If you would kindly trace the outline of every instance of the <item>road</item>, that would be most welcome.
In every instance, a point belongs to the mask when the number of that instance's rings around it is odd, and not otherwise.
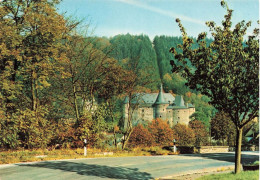
[[[128,157],[93,158],[70,160],[49,161],[29,163],[22,163],[7,165],[0,165],[0,180],[42,180],[46,179],[59,180],[78,180],[85,179],[89,180],[110,179],[136,179],[145,180],[166,177],[172,177],[179,175],[215,169],[228,166],[234,167],[234,153],[216,153],[212,154],[191,154],[183,155],[161,156]],[[253,162],[259,159],[259,152],[243,152],[242,158],[242,162],[245,163]]]

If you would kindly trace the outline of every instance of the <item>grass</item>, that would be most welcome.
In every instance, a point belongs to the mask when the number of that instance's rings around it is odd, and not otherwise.
[[[231,173],[215,174],[204,176],[201,177],[196,180],[259,180],[259,170],[256,171],[243,171],[237,174]]]
[[[81,149],[64,149],[50,150],[52,151],[39,149],[34,150],[30,150],[4,151],[0,152],[0,164],[6,164],[22,162],[44,161],[47,160],[70,159],[75,159],[86,158],[84,155],[84,151],[83,148]],[[99,157],[116,157],[137,156],[141,156],[164,155],[171,155],[174,153],[173,152],[166,150],[161,149],[163,148],[157,147],[151,147],[149,148],[136,148],[124,150],[116,149],[100,150],[102,149],[88,149],[87,154],[87,158]],[[111,152],[109,153],[103,153],[105,152]]]

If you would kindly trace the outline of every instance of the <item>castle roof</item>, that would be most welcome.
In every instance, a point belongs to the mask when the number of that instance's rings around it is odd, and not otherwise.
[[[133,97],[132,103],[137,103],[137,102],[141,104],[155,104],[156,101],[158,96],[158,93],[139,93],[135,94],[135,97]],[[175,100],[175,99],[172,94],[168,93],[163,93],[163,95],[164,101],[170,104],[172,104]],[[127,96],[124,100],[125,105],[127,102],[128,104],[129,99]]]
[[[182,106],[186,107],[184,103],[183,97],[178,95],[178,96],[175,97],[175,106],[177,106],[184,107]]]
[[[175,101],[173,105],[168,106],[167,109],[182,109],[195,108],[195,106],[189,103],[188,102],[185,106],[185,103],[183,99],[183,97],[178,95],[178,96],[175,97]]]
[[[156,100],[155,103],[156,104],[169,104],[169,102],[167,102],[167,101],[164,97],[164,91],[163,93],[162,83],[160,89],[160,90]]]
[[[170,105],[166,108],[169,109],[183,109],[194,108],[194,106],[193,105],[189,103],[185,105],[185,103],[183,97],[178,95],[175,97],[170,93],[164,93],[163,90],[162,85],[161,85],[159,93],[138,93],[134,94],[132,99],[131,103],[135,104],[137,103],[141,105],[147,105],[151,106],[155,104],[168,104]],[[125,97],[124,101],[124,105],[125,104],[129,102],[129,98],[127,97]]]

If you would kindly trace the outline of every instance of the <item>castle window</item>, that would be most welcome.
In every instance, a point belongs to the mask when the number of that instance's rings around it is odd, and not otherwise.
[[[144,109],[142,109],[142,112],[144,112]]]
[[[180,117],[177,118],[180,119]]]
[[[159,117],[161,118],[161,114]]]

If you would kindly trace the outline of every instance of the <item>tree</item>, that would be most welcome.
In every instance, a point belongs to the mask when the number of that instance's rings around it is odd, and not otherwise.
[[[205,126],[201,121],[197,120],[193,120],[189,122],[189,126],[193,131],[195,135],[195,145],[199,146],[202,145],[206,145],[208,141],[208,133]]]
[[[183,146],[189,146],[194,145],[195,141],[195,135],[192,129],[185,125],[182,124],[178,124],[173,127],[174,135],[177,141],[177,144]]]
[[[230,143],[231,145],[232,140],[234,137],[236,132],[235,130],[235,126],[232,122],[229,116],[224,112],[220,112],[216,114],[214,118],[212,118],[211,123],[211,134],[214,139],[218,140],[222,140],[222,145],[224,145],[224,141],[227,140],[229,145]]]
[[[213,116],[214,115],[216,110],[213,106],[208,103],[210,101],[208,97],[199,93],[195,94],[196,93],[186,93],[184,97],[184,100],[187,102],[189,102],[195,106],[196,110],[196,112],[191,115],[193,116],[189,117],[193,120],[198,120],[202,122],[207,129],[211,128],[210,127],[210,120]]]
[[[126,146],[132,132],[133,128],[133,115],[136,109],[138,108],[142,95],[141,93],[145,92],[147,90],[146,86],[147,86],[153,82],[155,81],[151,79],[150,80],[150,75],[148,72],[144,72],[139,68],[137,68],[138,64],[138,60],[139,58],[137,57],[131,61],[124,64],[126,71],[124,78],[122,82],[124,87],[124,93],[127,99],[127,107],[126,112],[127,118],[126,126],[124,130],[124,135],[123,144],[122,148],[124,149]]]
[[[211,34],[214,39],[208,47],[205,43],[206,33],[199,34],[197,40],[199,47],[195,49],[191,48],[193,41],[187,34],[179,19],[175,19],[179,25],[183,38],[183,44],[177,46],[183,51],[179,54],[174,47],[170,49],[170,50],[181,65],[177,65],[174,60],[170,62],[173,67],[172,71],[181,71],[183,76],[187,79],[187,84],[191,89],[195,89],[206,95],[210,98],[210,102],[220,111],[224,111],[228,114],[235,125],[237,134],[236,139],[235,168],[236,173],[240,172],[242,132],[244,126],[253,119],[258,116],[259,103],[259,76],[258,72],[259,62],[259,43],[258,39],[259,29],[255,29],[253,35],[249,36],[247,40],[244,39],[247,29],[251,24],[251,22],[246,23],[242,21],[233,28],[231,27],[232,23],[231,20],[232,10],[228,8],[225,2],[221,0],[221,4],[227,11],[225,18],[222,22],[222,27],[218,26],[213,22],[207,22],[206,24],[210,29]],[[192,68],[187,65],[190,61]]]
[[[143,127],[143,125],[142,124],[138,124],[137,126],[133,128],[133,131],[129,139],[129,141],[128,146],[133,147],[148,147],[152,145],[153,144],[153,140],[152,135],[148,130],[147,128]]]
[[[159,146],[163,146],[172,144],[173,142],[174,137],[173,136],[173,131],[168,124],[164,121],[158,118],[156,119],[155,119],[148,125],[148,129],[151,133],[154,140],[155,145]]]
[[[65,35],[68,30],[64,17],[56,12],[55,5],[60,1],[56,0],[43,0],[39,1],[33,0],[5,0],[0,2],[0,55],[0,96],[2,101],[0,109],[4,111],[5,117],[1,124],[1,131],[5,132],[4,128],[9,128],[13,130],[8,133],[13,133],[15,136],[5,136],[9,138],[16,136],[16,141],[25,142],[24,146],[29,147],[42,142],[35,142],[47,136],[43,131],[49,129],[45,126],[48,124],[46,117],[48,113],[48,106],[45,102],[48,97],[44,96],[50,85],[49,81],[50,77],[63,70],[59,64],[66,58],[60,50],[64,48],[62,42],[66,37]]]
[[[76,120],[78,121],[81,116],[85,114],[84,109],[87,101],[93,103],[94,95],[98,91],[100,87],[100,83],[104,78],[109,71],[104,71],[117,62],[111,60],[108,56],[110,51],[106,49],[109,47],[106,43],[98,42],[104,40],[100,39],[94,39],[87,37],[82,32],[82,35],[77,32],[76,31],[65,43],[68,48],[66,52],[68,59],[64,65],[64,71],[67,76],[63,80],[61,85],[64,90],[66,90],[67,94],[72,105],[75,113]]]

